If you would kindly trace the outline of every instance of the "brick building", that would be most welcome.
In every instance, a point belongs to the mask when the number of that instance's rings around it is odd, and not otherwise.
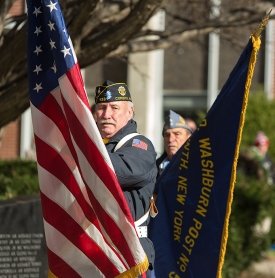
[[[20,154],[20,119],[17,120],[0,129],[0,159],[13,159],[17,158]],[[12,6],[9,12],[9,15],[14,16],[23,14],[25,11],[25,6],[24,1],[20,0],[17,0]]]

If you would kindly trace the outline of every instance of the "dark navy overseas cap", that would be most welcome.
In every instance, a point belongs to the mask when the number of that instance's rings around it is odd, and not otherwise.
[[[115,83],[111,81],[107,80],[101,85],[96,87],[95,96],[95,103],[109,102],[118,101],[132,101],[131,97],[130,92],[126,84],[127,83]]]

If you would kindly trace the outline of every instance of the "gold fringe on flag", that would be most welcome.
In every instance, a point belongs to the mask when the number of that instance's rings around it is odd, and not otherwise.
[[[138,277],[144,273],[148,270],[149,264],[147,257],[146,257],[144,261],[128,270],[129,271],[124,272],[114,278],[134,278]]]
[[[59,277],[55,276],[49,269],[48,274],[48,278],[57,278]]]
[[[147,271],[149,266],[149,263],[147,257],[145,257],[144,261],[133,267],[125,272],[124,272],[114,278],[135,278],[141,275]],[[48,274],[48,278],[57,278],[59,277],[55,276],[49,269]],[[92,278],[92,274],[91,272],[91,276]]]

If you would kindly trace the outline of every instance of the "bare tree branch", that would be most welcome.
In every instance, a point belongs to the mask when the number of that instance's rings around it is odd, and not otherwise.
[[[166,49],[172,46],[183,44],[187,41],[217,30],[225,35],[228,40],[234,41],[234,31],[244,26],[252,27],[259,23],[266,12],[275,4],[275,0],[223,0],[219,10],[219,16],[211,17],[212,8],[209,0],[80,0],[60,0],[69,31],[74,45],[80,66],[84,68],[106,57],[127,57],[128,53],[142,52],[157,49]],[[0,54],[0,108],[0,128],[20,116],[29,105],[27,78],[27,58],[26,39],[27,35],[26,20],[26,15],[14,17],[8,17],[9,9],[15,0],[2,0],[0,7]],[[166,30],[156,32],[145,27],[147,22],[156,11],[161,8],[166,11]]]
[[[81,51],[79,54],[79,59],[83,61],[83,65],[84,67],[97,61],[92,58],[96,56],[95,52],[96,53],[100,53],[99,60],[105,56],[110,52],[118,47],[121,43],[125,43],[127,41],[137,32],[143,27],[155,11],[160,5],[162,1],[158,0],[139,0],[127,17],[114,25],[107,26],[98,33],[94,35],[90,38],[83,40],[82,47],[85,51]],[[91,44],[94,47],[90,47]]]

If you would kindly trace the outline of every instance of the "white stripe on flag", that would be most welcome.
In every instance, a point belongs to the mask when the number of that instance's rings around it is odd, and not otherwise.
[[[47,245],[50,250],[65,261],[68,265],[72,268],[82,277],[91,277],[96,278],[105,277],[89,258],[86,257],[84,253],[80,250],[65,237],[61,233],[48,223],[44,220],[45,233],[47,241]],[[68,249],[71,252],[67,252]]]
[[[91,135],[90,139],[95,144],[102,155],[104,159],[111,169],[114,171],[114,169],[107,151],[105,145],[104,145],[100,134],[91,112],[89,108],[84,104],[80,98],[79,98],[66,74],[59,78],[60,90],[61,93],[68,104],[78,119],[85,119],[81,123],[89,136]],[[62,102],[59,94],[53,94],[60,106],[63,108]],[[64,109],[63,112],[64,114]]]
[[[33,116],[33,120],[34,134],[54,149],[56,150],[65,162],[68,167],[73,174],[87,203],[91,206],[90,200],[88,196],[86,188],[84,184],[78,168],[75,162],[68,146],[62,134],[53,121],[44,114],[31,103],[31,111]],[[55,139],[58,138],[58,140]]]
[[[88,236],[103,250],[106,255],[121,272],[126,271],[125,267],[120,263],[119,265],[120,260],[110,247],[106,243],[100,232],[86,217],[83,212],[81,208],[74,197],[64,184],[62,183],[54,176],[51,173],[39,166],[38,166],[40,181],[40,187],[42,192],[49,198],[57,204],[73,218],[75,222],[79,224]],[[53,238],[54,242],[51,244],[56,244],[56,238]]]

